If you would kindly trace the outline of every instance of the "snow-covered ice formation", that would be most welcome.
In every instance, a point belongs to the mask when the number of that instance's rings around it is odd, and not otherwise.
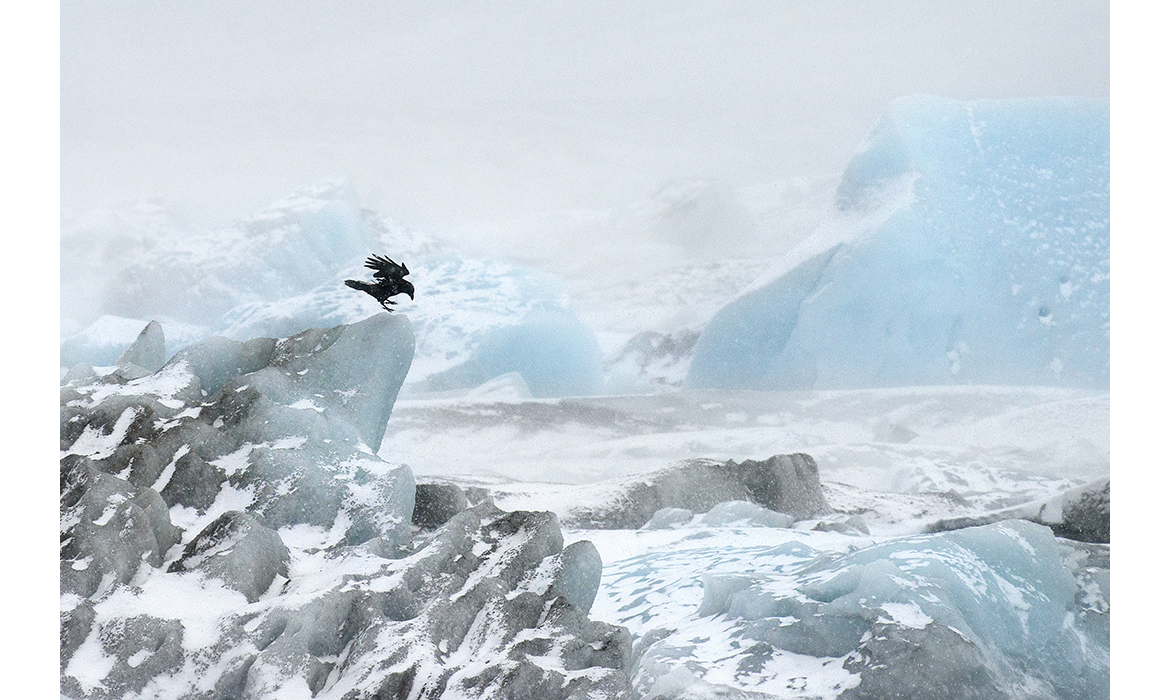
[[[66,222],[63,238],[62,364],[112,365],[150,318],[160,321],[169,341],[166,355],[215,335],[241,341],[259,337],[286,337],[307,329],[353,324],[380,310],[375,301],[344,286],[343,279],[368,276],[362,261],[373,251],[407,261],[418,295],[413,303],[405,299],[397,313],[410,317],[416,336],[415,364],[406,391],[466,390],[506,372],[519,372],[536,396],[592,394],[601,388],[601,358],[596,338],[571,309],[563,283],[554,276],[495,260],[470,258],[457,254],[449,245],[359,207],[347,186],[327,181],[301,189],[250,218],[219,230],[188,230],[160,207],[144,205],[113,215]]]
[[[927,531],[946,531],[986,524],[1009,519],[1023,519],[1049,526],[1058,536],[1089,542],[1110,543],[1110,527],[1111,505],[1109,477],[1103,477],[1087,484],[1070,489],[1049,498],[1001,509],[972,517],[963,517],[941,520],[928,526]]]
[[[412,532],[416,487],[409,467],[385,462],[374,454],[413,356],[414,335],[407,317],[380,313],[358,323],[242,342],[216,337],[189,345],[151,374],[135,361],[107,368],[76,367],[61,387],[61,690],[69,698],[292,698],[452,697],[549,699],[628,698],[631,639],[624,628],[587,618],[600,583],[602,561],[588,541],[565,543],[553,512],[501,511],[488,502],[458,504],[435,533],[416,542]],[[152,365],[163,336],[152,323],[122,356]]]
[[[837,191],[837,210],[814,235],[788,253],[763,280],[723,309],[706,326],[696,346],[685,385],[696,388],[821,389],[952,384],[1041,385],[1107,387],[1109,378],[1109,111],[1108,102],[1054,98],[964,102],[929,97],[907,97],[893,102],[845,171]]]
[[[760,529],[731,540],[739,546],[721,547],[721,540],[678,529],[637,555],[610,564],[606,582],[620,593],[605,606],[637,636],[634,686],[641,698],[727,697],[732,698],[1088,698],[1108,698],[1108,552],[1099,546],[1059,540],[1045,527],[1022,521],[1006,521],[993,525],[877,543],[820,540]],[[710,567],[698,586],[672,577],[690,559]],[[684,599],[695,608],[684,618],[668,612],[672,599]]]
[[[185,348],[156,373],[128,381],[115,374],[72,380],[62,388],[62,454],[83,458],[102,472],[126,481],[135,488],[157,490],[172,510],[181,505],[183,527],[203,527],[227,510],[247,509],[271,529],[304,525],[322,528],[352,544],[382,536],[392,549],[409,543],[414,487],[410,470],[389,464],[374,456],[397,393],[410,365],[413,338],[408,319],[381,313],[360,323],[321,331],[313,329],[281,341],[263,337],[243,343],[216,337]]]
[[[971,103],[913,97],[894,104],[839,182],[835,211],[823,216],[828,180],[731,192],[714,183],[677,182],[624,212],[580,212],[577,229],[553,216],[531,223],[550,244],[513,264],[465,254],[359,207],[344,186],[312,185],[234,227],[197,231],[152,205],[66,223],[63,239],[63,363],[62,411],[61,692],[68,698],[221,697],[628,698],[856,698],[867,697],[1107,698],[1109,675],[1109,544],[1109,467],[1108,104],[1054,99]],[[375,249],[406,259],[420,295],[389,315],[342,285]],[[617,231],[637,232],[592,258],[582,251]],[[745,465],[772,465],[767,496]],[[715,312],[762,271],[764,276],[707,324]],[[813,237],[792,248],[813,222],[828,217]]]

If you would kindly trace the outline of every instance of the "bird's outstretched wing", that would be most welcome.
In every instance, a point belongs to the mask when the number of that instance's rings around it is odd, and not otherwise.
[[[389,280],[396,280],[401,279],[410,272],[404,264],[400,264],[387,257],[374,254],[368,257],[365,263],[365,266],[375,271],[373,276],[378,279]]]

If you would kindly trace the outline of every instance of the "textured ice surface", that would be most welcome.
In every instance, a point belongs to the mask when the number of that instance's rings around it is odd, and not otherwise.
[[[288,579],[289,552],[277,532],[262,525],[256,517],[242,511],[229,510],[211,523],[185,545],[182,557],[170,565],[168,571],[177,572],[199,570],[211,578],[219,578],[227,586],[243,593],[249,602],[255,603],[269,588],[278,575]]]
[[[351,544],[382,536],[394,547],[408,543],[415,485],[407,467],[393,465],[373,456],[410,363],[414,340],[408,319],[383,313],[356,324],[306,332],[280,341],[264,338],[241,342],[215,337],[185,348],[158,372],[132,381],[98,377],[62,387],[62,452],[89,457],[102,472],[119,475],[137,488],[151,488],[162,495],[176,524],[200,529],[228,510],[246,510],[271,529],[301,524],[322,528]]]
[[[1057,99],[961,102],[925,97],[900,98],[887,111],[844,173],[837,194],[838,212],[812,237],[779,263],[771,281],[748,292],[719,312],[704,330],[689,369],[687,386],[729,388],[848,388],[950,384],[1002,384],[1107,387],[1109,374],[1109,115],[1107,102]]]
[[[629,626],[636,639],[635,690],[642,694],[673,687],[664,697],[703,697],[703,689],[729,698],[756,691],[775,698],[921,697],[926,698],[1108,698],[1108,548],[1056,540],[1047,528],[1022,521],[1007,522],[950,533],[874,542],[872,538],[765,528],[714,530],[696,527],[646,533],[611,541],[599,533],[594,538],[608,563],[596,612]]]
[[[161,324],[154,320],[145,326],[132,344],[118,358],[115,364],[124,369],[134,368],[143,375],[152,373],[162,368],[167,359],[165,337]]]
[[[287,569],[271,572],[273,585],[254,598],[233,590],[250,571],[222,558],[242,555],[252,537],[276,535],[244,517],[228,515],[203,532],[168,572],[152,571],[133,586],[122,586],[95,600],[64,599],[62,694],[89,700],[135,697],[200,698],[270,698],[439,697],[556,700],[587,697],[614,700],[629,698],[630,638],[626,629],[586,618],[601,575],[601,561],[591,543],[578,541],[565,548],[556,520],[550,513],[502,512],[485,504],[454,517],[430,542],[409,557],[395,560],[379,557],[367,547],[310,548],[290,530],[281,534],[294,545]],[[257,565],[271,564],[263,544]]]

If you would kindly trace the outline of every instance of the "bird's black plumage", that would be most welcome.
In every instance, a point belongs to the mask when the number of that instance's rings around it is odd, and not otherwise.
[[[357,280],[345,280],[345,284],[350,287],[367,293],[374,297],[387,311],[394,311],[388,305],[395,305],[390,297],[404,293],[414,300],[414,285],[403,278],[410,272],[404,264],[400,264],[387,257],[374,254],[368,257],[365,263],[366,267],[374,270],[375,282],[371,283]]]

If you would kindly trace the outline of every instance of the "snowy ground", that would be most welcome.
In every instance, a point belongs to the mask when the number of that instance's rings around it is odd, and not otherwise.
[[[779,453],[806,452],[818,462],[827,500],[839,510],[860,515],[870,534],[813,531],[811,521],[789,529],[703,525],[698,518],[676,529],[645,531],[566,531],[566,542],[587,538],[597,546],[605,566],[592,617],[629,627],[636,638],[650,630],[691,625],[696,636],[724,640],[728,635],[698,628],[724,618],[698,617],[705,573],[795,570],[824,552],[838,555],[879,542],[920,533],[927,523],[1046,497],[1109,473],[1109,392],[1019,387],[932,387],[820,392],[678,392],[653,395],[546,400],[507,399],[505,385],[498,394],[427,400],[402,400],[396,405],[379,455],[388,461],[409,463],[418,481],[436,480],[488,487],[502,508],[565,511],[582,499],[596,497],[603,480],[655,469],[685,458],[760,459]],[[765,691],[783,697],[828,697],[841,668],[822,667],[826,661],[793,654],[777,661]],[[719,649],[692,651],[704,668],[715,668]]]

